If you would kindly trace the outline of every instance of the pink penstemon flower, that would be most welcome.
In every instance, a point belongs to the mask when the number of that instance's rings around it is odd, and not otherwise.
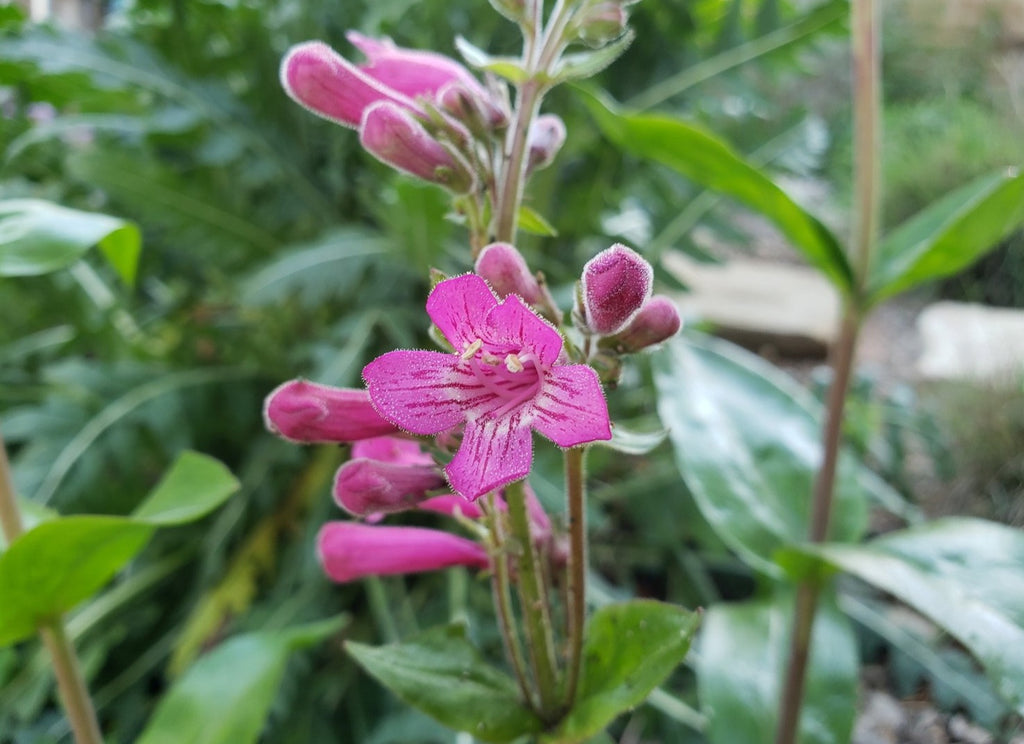
[[[562,359],[563,341],[557,330],[530,310],[515,294],[500,302],[480,276],[468,274],[438,283],[427,300],[427,313],[456,352],[393,351],[368,364],[363,373],[371,399],[382,417],[412,434],[431,435],[463,427],[461,445],[445,471],[452,489],[469,500],[527,476],[532,463],[532,432],[533,428],[562,448],[612,438],[607,407],[596,373],[589,366],[568,364]]]

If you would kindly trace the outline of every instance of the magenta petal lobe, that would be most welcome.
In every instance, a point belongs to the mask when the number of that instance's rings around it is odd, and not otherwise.
[[[555,366],[549,374],[541,393],[535,403],[533,427],[544,436],[561,447],[570,447],[594,441],[605,441],[611,439],[610,419],[605,398],[596,373],[592,368],[584,365]]]
[[[426,306],[427,312],[433,322],[455,349],[457,354],[461,354],[465,349],[486,334],[485,318],[488,312],[498,304],[497,298],[482,278],[474,274],[466,274],[442,282],[435,286],[427,300]]]
[[[363,372],[371,400],[379,415],[408,432],[422,435],[435,434],[448,430],[465,420],[468,399],[480,388],[471,381],[462,384],[455,369],[458,359],[451,354],[429,351],[400,351],[386,353],[366,366]]]
[[[487,493],[524,477],[529,473],[532,462],[532,436],[529,426],[523,424],[518,413],[501,419],[483,419],[467,423],[460,448],[445,470],[452,489],[465,498],[474,500]]]

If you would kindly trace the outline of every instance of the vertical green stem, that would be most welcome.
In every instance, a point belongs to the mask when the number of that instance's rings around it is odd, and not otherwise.
[[[494,221],[494,237],[496,241],[513,243],[517,232],[518,212],[522,199],[528,152],[528,137],[530,126],[538,112],[543,93],[541,85],[534,80],[528,80],[520,87],[514,119],[509,131],[502,166],[502,171],[498,179]]]
[[[517,583],[521,600],[523,617],[540,700],[540,716],[553,719],[559,709],[557,667],[548,595],[531,530],[524,490],[524,482],[520,481],[507,487],[505,492],[512,535],[516,542],[518,578]]]
[[[824,459],[814,486],[812,514],[808,537],[811,542],[820,543],[827,539],[830,525],[838,459],[842,436],[844,407],[853,367],[857,341],[863,318],[863,294],[880,228],[881,180],[880,174],[881,102],[880,16],[875,0],[851,0],[851,17],[853,70],[854,168],[854,209],[851,241],[855,287],[847,300],[840,336],[832,352],[833,381],[829,391],[823,436]],[[820,590],[820,582],[805,579],[798,587],[794,612],[790,653],[779,710],[776,744],[792,744],[796,742],[812,632]]]
[[[586,606],[587,531],[585,505],[584,464],[584,448],[572,448],[564,452],[565,464],[567,509],[569,534],[569,547],[567,627],[568,656],[564,702],[566,709],[571,708],[575,701],[581,668]]]
[[[39,633],[51,656],[59,691],[77,744],[102,744],[102,738],[93,706],[73,646],[67,636],[62,619],[56,618],[39,625]],[[9,545],[24,532],[20,513],[17,506],[10,468],[3,439],[0,434],[0,526]]]

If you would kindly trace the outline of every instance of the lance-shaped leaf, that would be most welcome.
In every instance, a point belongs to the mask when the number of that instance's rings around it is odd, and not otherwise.
[[[0,646],[31,636],[39,625],[65,612],[97,591],[143,547],[157,527],[179,524],[199,518],[218,506],[238,487],[238,482],[222,464],[204,455],[187,452],[180,456],[165,476],[132,516],[70,516],[42,522],[13,541],[0,559]]]
[[[821,462],[821,405],[805,390],[764,360],[727,343],[688,333],[676,337],[653,357],[659,413],[675,450],[677,465],[701,512],[722,540],[756,570],[779,577],[783,574],[773,557],[778,549],[807,540],[813,480]],[[900,497],[850,457],[842,457],[840,463],[831,529],[831,539],[842,542],[859,540],[867,525],[867,499],[869,495],[896,509],[901,503]]]
[[[900,599],[933,621],[966,647],[980,662],[995,684],[996,691],[1020,713],[1024,715],[1024,533],[1017,529],[983,520],[963,518],[950,518],[898,532],[894,532],[863,545],[828,545],[814,551],[831,563]]]
[[[198,660],[159,703],[137,744],[176,744],[187,741],[193,744],[248,744],[257,741],[263,728],[291,653],[319,642],[338,631],[346,622],[344,617],[286,629],[246,634],[232,638]]]
[[[775,740],[778,708],[790,640],[793,595],[780,589],[774,597],[740,603],[716,604],[707,613],[700,638],[697,671],[699,696],[709,722],[707,734],[711,744],[772,744]],[[819,606],[812,632],[810,656],[799,728],[801,744],[844,744],[848,742],[854,719],[859,665],[856,641],[851,626],[829,596]]]
[[[73,210],[38,199],[0,200],[0,276],[23,276],[45,274],[64,268],[76,262],[93,246],[98,247],[125,283],[131,284],[134,280],[141,243],[139,230],[134,224],[107,215]]]
[[[454,730],[469,732],[476,739],[486,742],[510,742],[524,735],[537,733],[542,727],[540,720],[520,701],[516,684],[509,676],[487,664],[466,637],[465,626],[455,624],[431,629],[405,642],[376,647],[353,642],[346,642],[346,648],[363,668],[406,703],[426,713]]]
[[[953,192],[911,218],[882,240],[870,271],[868,289],[871,301],[875,303],[923,283],[949,276],[968,266],[997,245],[999,241],[1024,223],[1024,175],[1014,170],[983,177]]]
[[[852,271],[838,240],[821,222],[802,208],[760,170],[744,159],[723,141],[689,122],[666,115],[619,112],[608,102],[588,94],[584,100],[605,136],[630,154],[664,164],[701,186],[733,198],[772,221],[809,262],[825,273],[842,292],[852,288]]]
[[[677,606],[649,600],[635,600],[606,606],[597,611],[588,623],[580,688],[575,705],[555,732],[544,740],[552,744],[584,741],[601,731],[619,715],[642,702],[685,658],[700,621],[700,615]]]

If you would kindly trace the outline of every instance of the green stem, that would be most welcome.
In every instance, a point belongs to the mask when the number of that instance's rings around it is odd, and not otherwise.
[[[570,710],[575,701],[581,669],[586,605],[587,530],[586,523],[584,473],[584,448],[572,448],[564,452],[565,463],[567,510],[569,534],[569,558],[567,590],[568,603],[567,612],[567,630],[568,664],[564,697],[565,708]]]
[[[61,697],[77,744],[102,744],[102,739],[95,712],[73,646],[67,636],[62,619],[57,618],[44,622],[39,627],[39,633],[50,654]],[[25,531],[16,501],[9,463],[3,439],[0,434],[0,526],[8,543],[12,543]]]
[[[544,580],[531,530],[525,495],[525,482],[519,481],[505,488],[505,493],[512,535],[516,542],[518,578],[517,583],[521,600],[522,612],[540,700],[539,714],[544,718],[554,720],[559,708],[557,666],[550,610],[550,598]]]
[[[532,79],[523,83],[519,90],[515,116],[506,141],[506,149],[498,182],[494,219],[494,241],[514,243],[516,237],[519,208],[522,200],[528,150],[528,137],[530,126],[538,112],[543,94],[542,86]]]

